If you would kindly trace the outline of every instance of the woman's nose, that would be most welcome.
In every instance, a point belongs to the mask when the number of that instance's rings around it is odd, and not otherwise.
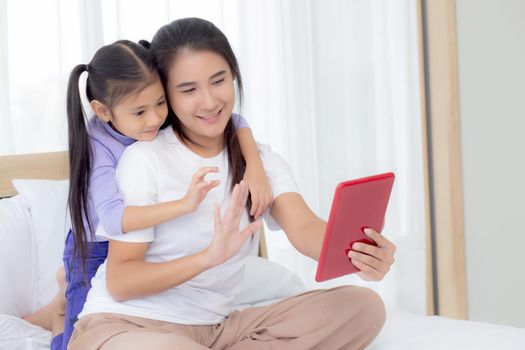
[[[203,89],[202,92],[201,102],[201,106],[200,106],[203,111],[215,112],[215,109],[217,105],[216,100],[212,92],[208,89]]]

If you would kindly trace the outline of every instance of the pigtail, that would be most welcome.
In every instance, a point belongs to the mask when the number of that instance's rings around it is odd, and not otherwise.
[[[242,154],[240,144],[237,133],[237,130],[231,117],[224,130],[223,141],[227,149],[228,163],[231,180],[230,189],[232,190],[236,183],[240,183],[246,170],[246,162]],[[252,201],[251,194],[249,194],[246,205],[246,209],[251,223],[256,219],[250,214],[250,209],[252,205]]]
[[[82,107],[81,95],[79,89],[79,79],[84,72],[88,72],[85,93],[89,102],[96,100],[111,110],[121,99],[133,93],[140,91],[158,79],[154,58],[144,46],[125,40],[121,40],[101,48],[94,55],[89,64],[80,64],[73,68],[69,78],[67,94],[67,109],[69,148],[70,182],[68,197],[68,207],[70,212],[74,242],[74,248],[72,261],[76,261],[80,258],[80,264],[74,263],[74,268],[81,268],[87,284],[86,259],[89,255],[88,246],[90,239],[94,240],[95,236],[93,224],[91,219],[90,175],[92,168],[94,155],[91,146],[87,123],[87,116]]]
[[[138,44],[145,48],[146,49],[150,49],[151,47],[151,43],[149,41],[145,40],[139,40]]]
[[[92,154],[89,137],[86,125],[86,117],[82,105],[79,89],[79,81],[81,74],[85,71],[89,71],[89,65],[80,64],[75,67],[70,75],[67,93],[67,106],[69,153],[70,179],[68,198],[68,207],[70,211],[74,241],[74,247],[73,260],[78,255],[81,259],[82,270],[85,275],[85,260],[87,256],[87,243],[85,223],[86,223],[93,237],[93,232],[89,214],[89,175],[92,163]]]

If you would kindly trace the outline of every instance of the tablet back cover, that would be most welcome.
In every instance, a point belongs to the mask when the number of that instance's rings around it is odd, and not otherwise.
[[[343,182],[338,185],[335,192],[315,278],[318,282],[359,271],[351,262],[347,254],[353,243],[359,241],[376,245],[363,232],[364,228],[368,227],[380,232],[383,222],[394,180],[394,173],[385,173],[364,178]]]

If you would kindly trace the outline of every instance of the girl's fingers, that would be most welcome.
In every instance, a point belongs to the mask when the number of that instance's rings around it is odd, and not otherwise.
[[[253,194],[252,196],[252,204],[253,212],[252,216],[257,217],[259,217],[263,203],[263,197],[262,195],[258,193],[254,201]]]
[[[198,183],[196,186],[196,190],[204,189],[204,190],[208,191],[213,188],[218,186],[220,184],[220,180],[212,180],[214,181],[202,182]]]
[[[273,202],[273,194],[271,192],[266,195],[266,207],[269,207]]]
[[[208,191],[215,187],[219,186],[220,182],[220,180],[215,180],[207,182],[205,187]]]
[[[216,173],[219,171],[218,167],[202,167],[194,174],[194,178],[198,180],[202,180],[206,174],[211,173]]]
[[[265,196],[265,202],[264,206],[262,210],[263,213],[270,207],[273,202],[273,197],[272,193],[267,193]],[[262,216],[262,213],[261,214]]]
[[[251,216],[255,216],[258,210],[259,204],[259,195],[256,191],[252,190],[250,190],[251,197],[252,203],[250,213]]]

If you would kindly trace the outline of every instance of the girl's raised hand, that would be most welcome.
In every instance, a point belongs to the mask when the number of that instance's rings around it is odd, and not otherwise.
[[[241,231],[239,226],[242,215],[245,209],[248,193],[248,186],[244,180],[239,183],[241,184],[236,184],[233,189],[228,207],[222,218],[219,207],[216,203],[214,210],[215,210],[214,236],[206,252],[208,262],[210,267],[216,266],[223,263],[238,252],[244,244],[247,238],[257,231],[262,226],[262,222],[259,220],[253,222],[248,225]]]
[[[190,213],[195,211],[211,189],[218,186],[221,182],[219,180],[205,181],[204,178],[207,174],[212,173],[216,173],[219,171],[217,167],[202,167],[194,174],[187,193],[182,199],[183,204],[187,213]]]
[[[250,210],[250,215],[256,218],[260,217],[263,213],[271,204],[273,200],[273,195],[270,183],[263,168],[259,169],[253,167],[247,166],[244,176],[244,180],[248,182],[249,191],[251,195],[252,204]]]

